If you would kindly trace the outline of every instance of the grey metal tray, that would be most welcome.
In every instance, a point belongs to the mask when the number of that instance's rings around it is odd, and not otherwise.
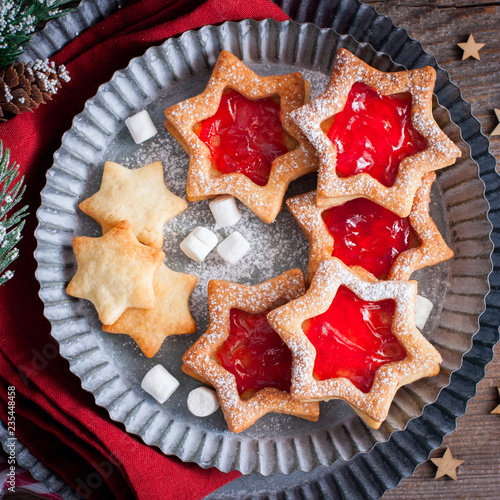
[[[133,169],[159,159],[163,162],[166,185],[175,193],[182,196],[186,184],[188,159],[178,142],[161,127],[164,108],[200,92],[205,86],[221,48],[232,52],[258,73],[266,75],[300,70],[310,82],[313,97],[325,89],[337,49],[343,46],[373,66],[387,71],[397,69],[388,56],[346,35],[340,36],[330,29],[321,30],[311,24],[282,23],[245,21],[201,28],[153,48],[121,70],[90,99],[62,140],[62,146],[55,154],[37,215],[37,273],[45,314],[52,324],[52,334],[59,342],[61,355],[69,360],[72,371],[81,378],[83,388],[93,393],[97,403],[107,409],[112,418],[123,423],[128,431],[140,435],[146,443],[204,467],[216,467],[225,472],[236,469],[245,474],[256,472],[265,475],[311,470],[320,465],[331,465],[339,459],[348,460],[382,442],[420,415],[425,405],[434,401],[454,370],[459,369],[462,355],[469,349],[471,336],[477,331],[477,318],[484,308],[491,246],[488,237],[491,227],[486,217],[487,207],[477,169],[446,110],[436,104],[434,114],[441,127],[465,152],[453,168],[440,171],[432,199],[431,214],[460,258],[415,273],[420,292],[434,301],[434,313],[424,332],[442,353],[443,361],[440,376],[416,382],[399,390],[384,424],[377,431],[368,428],[341,400],[321,404],[320,422],[313,423],[285,415],[267,415],[241,434],[230,434],[220,412],[206,419],[195,418],[187,409],[186,396],[199,383],[181,372],[181,356],[197,337],[182,335],[167,338],[158,355],[147,360],[130,338],[103,332],[92,304],[69,297],[64,289],[77,269],[70,242],[75,235],[100,236],[99,226],[78,210],[78,203],[98,190],[104,163],[110,159]],[[198,335],[204,332],[208,324],[206,288],[209,279],[220,278],[250,284],[261,282],[294,267],[306,268],[308,244],[288,211],[284,209],[273,224],[265,224],[245,208],[238,228],[254,248],[237,266],[228,266],[214,254],[201,264],[189,260],[179,249],[179,243],[196,225],[213,226],[207,202],[190,203],[188,210],[168,223],[165,234],[166,263],[171,269],[197,274],[200,283],[191,298],[191,309],[198,325]],[[162,363],[182,384],[165,405],[160,405],[139,387],[143,376],[156,363]],[[123,122],[127,117],[146,107],[160,131],[155,138],[138,146],[132,140]],[[313,175],[294,182],[289,194],[310,191],[316,183]],[[475,224],[464,223],[464,214],[476,216]],[[462,293],[473,284],[476,291]]]

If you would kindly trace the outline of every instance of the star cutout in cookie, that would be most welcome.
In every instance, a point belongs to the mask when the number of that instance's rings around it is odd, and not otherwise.
[[[196,331],[196,324],[189,310],[189,298],[198,281],[196,276],[173,271],[162,264],[154,275],[153,286],[156,298],[156,306],[152,309],[129,308],[120,316],[116,322],[110,325],[103,325],[103,330],[110,333],[127,334],[133,338],[147,358],[151,358],[158,352],[165,338],[171,335],[192,333]]]
[[[447,448],[442,458],[431,458],[431,460],[438,468],[435,476],[435,480],[446,475],[455,480],[457,480],[457,473],[456,469],[465,461],[459,460],[453,458],[450,448]]]
[[[394,261],[389,271],[387,279],[396,280],[408,280],[413,272],[424,267],[433,265],[453,257],[453,251],[448,247],[429,214],[430,192],[436,174],[432,172],[424,176],[421,184],[416,193],[411,211],[408,217],[409,222],[419,242],[418,246],[409,249],[399,254]],[[322,217],[323,212],[333,206],[318,207],[315,202],[316,191],[290,198],[285,202],[304,233],[310,244],[306,281],[310,283],[322,259],[333,254],[335,241]],[[370,255],[369,244],[365,242],[366,246],[362,251],[364,255]],[[366,234],[366,238],[377,235]],[[353,231],[358,231],[357,226]],[[357,266],[352,266],[355,271]]]
[[[494,111],[496,115],[496,117],[499,122],[497,126],[495,128],[491,133],[491,134],[489,135],[494,136],[500,135],[500,109],[494,109]]]
[[[156,301],[153,285],[153,277],[163,260],[165,255],[161,250],[144,245],[137,240],[131,225],[128,221],[122,221],[102,237],[94,238],[83,236],[73,238],[73,247],[77,262],[77,271],[65,290],[69,295],[91,301],[96,308],[100,319],[103,324],[113,324],[128,307],[151,309],[155,307]]]
[[[292,351],[293,361],[291,395],[301,401],[340,399],[346,401],[367,424],[376,429],[385,420],[397,389],[423,377],[437,375],[441,356],[416,328],[414,320],[417,285],[416,281],[375,281],[367,275],[365,279],[348,268],[338,259],[330,257],[322,261],[306,294],[268,313],[267,318],[270,324]],[[387,361],[376,369],[372,383],[367,393],[345,376],[321,379],[315,373],[316,349],[305,333],[304,323],[328,311],[341,286],[345,287],[361,300],[371,303],[361,310],[363,319],[372,307],[372,303],[389,299],[395,302],[394,313],[390,328],[391,333],[405,353],[405,357],[397,361]],[[326,324],[322,331],[322,338],[330,331],[336,339],[339,334],[340,343],[351,345],[357,344],[346,339],[352,333],[339,331],[336,326],[330,327]],[[348,363],[339,367],[341,372],[351,369]],[[361,348],[361,352],[370,360],[369,353]],[[339,311],[339,316],[348,313]],[[327,358],[330,365],[334,362]]]
[[[289,393],[274,387],[266,387],[252,393],[249,398],[243,393],[244,399],[240,396],[235,375],[223,367],[216,353],[223,347],[231,332],[230,325],[231,310],[236,309],[255,315],[262,314],[305,293],[304,279],[301,272],[295,269],[262,283],[251,286],[220,280],[210,280],[208,287],[208,298],[210,321],[208,329],[190,349],[183,355],[183,371],[213,386],[216,390],[229,430],[236,433],[244,430],[265,414],[275,412],[299,416],[308,420],[317,421],[319,413],[319,403],[304,403],[293,399]],[[252,358],[252,363],[262,364],[262,358],[256,359]],[[247,358],[241,358],[247,363]],[[246,354],[251,356],[251,352]]]
[[[327,88],[321,96],[291,113],[291,117],[311,142],[319,156],[318,184],[316,201],[319,206],[326,206],[341,197],[363,196],[389,209],[401,217],[406,217],[410,212],[414,195],[426,173],[451,165],[461,153],[458,147],[447,137],[434,120],[432,110],[432,97],[436,73],[434,69],[429,67],[407,71],[383,72],[371,67],[345,49],[340,49],[337,54],[331,78]],[[404,93],[411,93],[411,122],[414,128],[426,141],[426,148],[401,160],[393,185],[387,187],[365,171],[345,177],[338,176],[336,169],[337,149],[323,128],[327,122],[344,109],[351,89],[355,83],[362,83],[374,89],[382,96],[394,95]]]
[[[500,403],[498,406],[493,409],[490,413],[493,414],[500,414]],[[500,388],[497,388],[499,396],[500,396]]]
[[[480,60],[479,50],[486,44],[476,43],[472,34],[470,34],[468,39],[466,43],[458,43],[457,45],[464,51],[463,55],[462,60],[472,57],[478,60]]]
[[[187,202],[169,191],[164,183],[162,163],[158,161],[136,169],[130,169],[109,161],[104,166],[103,175],[100,188],[95,194],[80,203],[79,208],[99,223],[104,234],[122,220],[129,220],[140,242],[160,249],[163,245],[163,227],[166,222],[184,211],[187,207]]]
[[[190,159],[187,188],[187,197],[189,201],[197,201],[213,197],[220,194],[230,194],[239,199],[266,223],[273,222],[282,206],[283,197],[290,182],[317,169],[317,158],[313,149],[289,116],[290,112],[308,101],[309,93],[309,86],[300,73],[262,77],[256,74],[231,53],[223,50],[220,54],[206,88],[202,93],[170,107],[165,110],[167,130],[179,141],[189,155]],[[194,130],[197,125],[216,114],[223,95],[226,90],[234,90],[247,99],[279,98],[280,110],[280,120],[284,131],[291,139],[292,149],[274,159],[267,183],[263,186],[257,184],[243,173],[235,172],[221,174],[212,165],[210,149],[198,136]]]

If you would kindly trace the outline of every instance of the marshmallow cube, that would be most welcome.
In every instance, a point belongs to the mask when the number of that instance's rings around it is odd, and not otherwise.
[[[220,405],[217,397],[216,392],[206,387],[198,387],[190,392],[187,399],[188,408],[192,414],[198,417],[205,417],[210,415],[218,409]]]
[[[180,247],[183,252],[191,259],[198,262],[202,262],[218,243],[218,238],[213,232],[206,228],[198,226],[181,242]]]
[[[250,244],[238,231],[234,231],[225,239],[218,245],[217,250],[219,254],[227,263],[232,264],[236,264],[250,249]]]
[[[148,371],[141,382],[141,388],[152,396],[162,405],[175,391],[179,385],[179,381],[168,372],[162,365],[158,364]]]
[[[157,130],[150,117],[146,110],[142,110],[136,114],[126,119],[125,123],[135,143],[139,144],[149,139],[157,134]]]
[[[433,307],[433,305],[431,301],[423,296],[417,295],[416,306],[415,324],[419,330],[423,329]]]
[[[230,195],[220,195],[208,204],[216,223],[216,229],[234,225],[240,220],[241,214],[236,204],[234,197]]]

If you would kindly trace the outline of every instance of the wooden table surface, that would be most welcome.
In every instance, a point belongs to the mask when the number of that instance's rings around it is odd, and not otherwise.
[[[491,0],[394,0],[378,1],[364,0],[382,14],[389,16],[396,26],[404,27],[411,37],[421,42],[425,50],[434,56],[441,67],[449,72],[451,79],[461,89],[463,98],[471,104],[473,114],[481,123],[483,133],[490,138],[490,150],[500,164],[500,136],[489,136],[498,123],[493,108],[500,109],[500,2]],[[399,486],[383,495],[384,500],[407,499],[500,499],[500,415],[490,413],[500,402],[499,394],[496,388],[500,386],[500,343],[496,346],[494,360],[487,366],[485,379],[478,385],[477,394],[469,404],[465,415],[459,418],[456,430],[445,438],[443,446],[432,453],[430,457],[440,457],[449,446],[454,457],[465,462],[458,467],[457,481],[446,477],[435,480],[436,467],[431,461],[421,464],[412,476],[403,480]],[[471,33],[476,42],[486,44],[479,52],[480,60],[472,59],[462,60],[463,51],[456,44],[466,42]]]

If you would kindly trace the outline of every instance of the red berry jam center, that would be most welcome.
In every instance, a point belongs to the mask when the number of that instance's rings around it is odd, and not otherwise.
[[[251,314],[238,309],[230,309],[230,334],[222,346],[218,351],[217,355],[223,367],[235,376],[240,396],[249,390],[257,391],[267,387],[272,387],[289,392],[291,383],[291,373],[292,359],[291,352],[281,338],[273,329],[267,321],[266,316],[269,311],[259,314]]]
[[[271,98],[255,100],[248,100],[236,91],[230,91],[222,96],[219,107],[215,115],[201,122],[199,137],[210,149],[212,163],[214,168],[222,173],[231,173],[236,172],[243,173],[255,183],[263,187],[268,181],[272,163],[276,158],[288,152],[286,141],[286,135],[279,116],[280,112],[280,105]]]
[[[411,226],[408,218],[401,218],[385,208],[365,198],[357,198],[323,211],[322,216],[328,230],[335,240],[332,255],[338,258],[348,266],[357,265],[362,267],[370,272],[378,278],[386,277],[398,255],[418,243],[418,239]]]
[[[391,299],[379,301],[363,301],[345,286],[340,286],[328,310],[324,313],[309,320],[304,332],[316,349],[316,358],[313,373],[321,380],[340,377],[345,377],[366,394],[371,389],[377,369],[384,364],[403,360],[407,354],[392,333],[391,328],[395,310],[395,302]]]
[[[394,184],[400,163],[405,158],[425,149],[427,145],[425,139],[413,127],[411,120],[411,95],[406,93],[386,96],[382,96],[374,89],[365,84],[357,82],[353,85],[343,110],[336,115],[328,132],[328,136],[337,149],[336,171],[339,177],[346,177],[364,172],[369,174],[388,188]]]

